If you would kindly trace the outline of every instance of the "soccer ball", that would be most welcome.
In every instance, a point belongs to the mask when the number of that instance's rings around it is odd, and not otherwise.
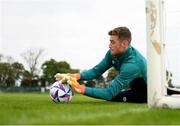
[[[50,86],[50,91],[49,91],[51,99],[55,102],[67,102],[71,101],[73,94],[73,93],[72,89],[70,85],[66,83],[67,84],[61,83],[61,81],[57,81]]]

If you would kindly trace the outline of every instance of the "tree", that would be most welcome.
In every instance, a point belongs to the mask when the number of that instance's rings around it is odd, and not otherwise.
[[[15,61],[12,65],[12,66],[14,70],[15,78],[17,79],[22,77],[24,73],[25,70],[23,64],[16,62]]]
[[[0,54],[0,62],[4,62],[13,63],[14,61],[13,57],[9,56],[5,56],[2,54]]]
[[[29,71],[28,72],[26,71],[27,78],[29,79],[29,83],[31,83],[28,85],[32,85],[32,82],[35,80],[37,80],[39,70],[38,67],[39,64],[44,50],[42,49],[29,49],[29,50],[25,52],[21,55],[26,63],[28,67]]]
[[[20,83],[21,83],[24,77],[25,68],[24,68],[23,64],[16,62],[15,61],[12,65],[15,79],[15,84],[18,80],[19,82]]]
[[[6,86],[10,86],[14,84],[15,82],[14,77],[12,75],[13,70],[12,69],[11,65],[8,63],[0,63],[0,85],[6,87]]]
[[[24,70],[24,69],[23,65],[17,62],[16,62],[12,64],[8,63],[4,62],[6,63],[0,63],[0,86],[8,87],[11,86],[15,86],[15,82],[21,78],[23,74]]]
[[[102,75],[94,80],[96,80],[96,85],[94,86],[99,87],[105,87],[106,86],[105,81],[103,76]]]
[[[48,60],[50,61],[46,61],[42,64],[41,68],[43,72],[43,74],[41,78],[41,81],[42,79],[43,83],[47,83],[46,82],[50,84],[50,83],[54,82],[54,75],[57,73],[76,73],[80,71],[77,69],[72,69],[69,64],[65,61],[61,61],[57,62],[56,60],[52,59]]]
[[[119,71],[118,72],[115,68],[111,68],[108,72],[107,78],[107,82],[113,80],[115,77],[116,76],[118,75]]]
[[[0,62],[1,62],[4,56],[2,55],[4,54],[0,54]]]
[[[21,84],[22,87],[30,87],[37,86],[37,85],[39,81],[39,76],[37,75],[34,76],[32,80],[32,76],[30,72],[26,70],[25,70],[23,74],[23,78]]]

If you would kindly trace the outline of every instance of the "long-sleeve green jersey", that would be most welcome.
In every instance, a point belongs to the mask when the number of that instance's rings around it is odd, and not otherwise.
[[[147,83],[147,62],[145,58],[134,48],[131,46],[129,46],[127,50],[122,54],[118,56],[113,56],[112,57],[110,49],[100,63],[91,69],[88,70],[81,73],[80,72],[81,80],[88,80],[93,79],[101,75],[107,70],[112,67],[113,67],[119,71],[119,73],[111,82],[107,87],[103,88],[96,88],[86,87],[84,96],[85,95],[96,98],[101,99],[110,100],[118,94],[124,89],[130,88],[130,82],[136,78],[143,78]]]

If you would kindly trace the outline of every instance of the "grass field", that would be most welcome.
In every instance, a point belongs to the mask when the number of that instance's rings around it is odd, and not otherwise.
[[[109,124],[130,124],[128,125],[134,124],[138,125],[143,124],[149,124],[156,125],[163,124],[161,125],[170,124],[180,124],[180,110],[162,109],[149,109],[146,104],[117,103],[94,99],[85,96],[79,95],[75,95],[70,103],[55,103],[51,101],[49,95],[46,93],[43,94],[39,93],[0,93],[0,124],[14,124],[12,125],[19,124],[27,125],[36,124],[44,124],[42,125],[49,124],[74,124],[78,125],[87,124],[94,124],[98,125]]]

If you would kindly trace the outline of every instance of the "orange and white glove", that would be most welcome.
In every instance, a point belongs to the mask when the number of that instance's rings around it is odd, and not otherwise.
[[[75,74],[68,73],[67,75],[71,77],[76,78],[76,80],[80,80],[80,73],[73,73]]]
[[[81,85],[77,82],[76,78],[70,77],[71,78],[67,81],[68,85],[69,83],[75,91],[82,94],[85,94],[85,85]]]
[[[72,74],[68,73],[66,74],[58,73],[54,76],[56,80],[65,82],[66,81],[70,78],[68,77],[72,77],[77,79],[75,80],[80,80],[80,74],[78,73]]]
[[[67,82],[67,80],[71,79],[69,78],[71,77],[66,74],[62,74],[58,73],[54,76],[57,81],[66,82]]]

